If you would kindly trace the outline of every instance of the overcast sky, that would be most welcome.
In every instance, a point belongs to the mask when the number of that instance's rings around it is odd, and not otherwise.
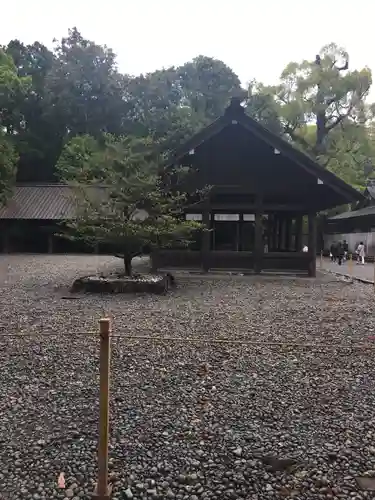
[[[375,45],[374,40],[375,0],[266,0],[66,0],[62,1],[40,0],[2,1],[1,10],[3,20],[0,32],[0,44],[5,44],[16,37],[27,44],[37,40],[51,47],[53,38],[58,39],[67,34],[68,28],[76,26],[84,36],[98,43],[108,45],[117,53],[120,71],[136,74],[183,63],[200,54],[220,58],[237,73],[244,84],[253,78],[268,83],[275,83],[285,65],[292,60],[313,59],[323,44],[334,42],[344,46],[350,55],[350,65],[351,69],[369,66],[375,73]],[[372,95],[375,99],[375,87]]]

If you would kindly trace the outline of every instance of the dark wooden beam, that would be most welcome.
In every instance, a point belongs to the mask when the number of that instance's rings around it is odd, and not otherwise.
[[[210,230],[211,228],[211,224],[210,211],[206,209],[202,215],[202,222],[205,228],[202,233],[202,243],[201,252],[202,268],[206,273],[209,269],[209,256],[210,250],[211,234]]]
[[[256,273],[260,273],[262,269],[262,264],[264,252],[263,231],[263,221],[262,217],[263,213],[263,200],[262,196],[258,194],[256,198],[255,223],[255,237],[254,260],[254,270]]]
[[[302,215],[298,215],[295,220],[295,251],[300,252],[302,249],[302,240],[303,222]]]
[[[279,250],[279,251],[283,249],[283,239],[285,223],[285,219],[283,217],[279,217],[278,231],[277,238],[277,250]]]
[[[286,219],[285,236],[285,250],[290,251],[291,251],[292,241],[291,243],[292,235],[292,219],[291,217],[287,217]]]
[[[316,259],[317,227],[317,220],[316,213],[309,213],[308,218],[308,250],[310,259],[309,260],[309,277],[316,277]]]
[[[277,215],[275,213],[272,218],[273,218],[272,229],[272,251],[275,251],[277,248],[277,239],[278,229],[279,219]]]
[[[246,204],[242,203],[209,203],[204,202],[185,206],[185,213],[201,213],[205,210],[209,210],[224,211],[241,213],[255,213],[257,206],[253,203]],[[297,212],[297,213],[306,211],[306,207],[301,205],[287,204],[263,204],[263,213],[280,212]]]

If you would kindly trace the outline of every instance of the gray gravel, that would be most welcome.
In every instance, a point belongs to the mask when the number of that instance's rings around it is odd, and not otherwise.
[[[75,300],[64,299],[74,278],[97,270],[112,269],[120,262],[109,257],[75,256],[0,256],[1,356],[0,413],[0,499],[89,499],[96,477],[97,418],[98,412],[98,339],[77,333],[97,330],[99,317],[109,315],[113,320],[114,334],[123,335],[172,336],[178,338],[197,337],[208,342],[197,343],[166,342],[113,338],[110,467],[115,490],[112,498],[197,500],[204,499],[352,499],[375,498],[374,492],[359,490],[354,477],[375,475],[375,415],[374,350],[375,346],[374,295],[372,286],[342,283],[331,276],[319,280],[263,279],[226,277],[206,279],[182,277],[177,290],[166,296],[82,296]],[[269,343],[265,345],[209,342],[228,338],[236,341]],[[59,472],[65,473],[66,490],[56,488]],[[24,337],[3,336],[15,332],[36,334]],[[358,349],[355,344],[366,342],[371,347]]]

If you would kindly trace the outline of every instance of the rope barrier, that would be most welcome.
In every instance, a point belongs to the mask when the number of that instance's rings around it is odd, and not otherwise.
[[[133,335],[127,335],[111,334],[109,338],[114,339],[137,341],[147,341],[163,343],[168,342],[191,343],[210,344],[237,345],[259,347],[289,347],[315,349],[362,349],[375,350],[375,344],[363,342],[357,342],[349,344],[331,343],[326,344],[318,343],[320,344],[297,342],[264,342],[241,340],[235,340],[227,338],[220,339],[216,339],[189,337],[182,338],[178,337],[165,337],[155,336]],[[0,338],[4,337],[16,338],[40,336],[45,337],[57,336],[60,337],[64,336],[72,338],[74,335],[87,336],[99,340],[100,338],[97,332],[76,332],[68,333],[64,332],[60,333],[55,332],[47,333],[42,333],[35,332],[31,333],[10,333],[0,334]]]

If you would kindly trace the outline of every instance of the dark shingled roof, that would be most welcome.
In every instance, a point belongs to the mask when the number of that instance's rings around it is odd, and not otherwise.
[[[342,213],[328,219],[328,221],[332,221],[346,219],[358,217],[373,216],[375,216],[375,206],[367,206],[369,207],[362,208],[357,210],[349,211]]]
[[[60,184],[28,185],[18,185],[14,188],[13,193],[6,205],[0,208],[0,219],[19,219],[56,220],[61,220],[74,217],[75,209],[74,197],[72,191],[68,186]]]
[[[342,196],[342,204],[352,202],[363,200],[363,195],[331,172],[321,166],[305,154],[294,147],[287,141],[271,132],[246,114],[244,109],[241,105],[241,99],[233,97],[231,103],[226,110],[224,115],[199,132],[179,147],[174,150],[170,156],[168,162],[171,165],[175,164],[192,150],[198,147],[212,137],[218,134],[221,130],[235,122],[243,126],[251,133],[258,138],[274,148],[290,160],[321,181]]]

